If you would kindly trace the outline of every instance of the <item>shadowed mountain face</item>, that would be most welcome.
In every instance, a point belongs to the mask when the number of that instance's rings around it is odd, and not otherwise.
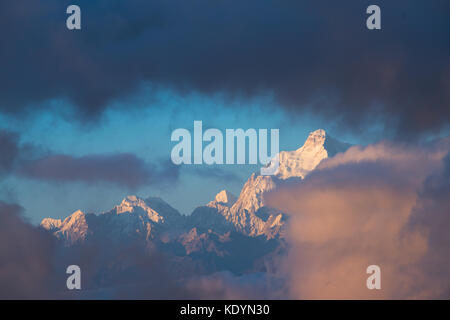
[[[205,205],[196,208],[191,215],[184,216],[160,198],[149,197],[145,199],[134,196],[128,196],[119,204],[109,211],[98,214],[86,213],[79,210],[63,220],[47,218],[41,222],[41,226],[50,231],[68,248],[87,246],[94,243],[99,247],[111,248],[115,246],[137,245],[144,250],[156,250],[191,267],[197,273],[208,273],[218,271],[230,271],[237,274],[259,271],[265,271],[265,258],[285,247],[284,236],[287,219],[282,212],[266,206],[264,195],[288,179],[302,179],[324,159],[338,152],[346,150],[349,146],[327,136],[324,130],[319,129],[311,133],[303,146],[294,151],[280,151],[280,167],[274,176],[264,176],[252,174],[243,187],[240,194],[237,198],[225,190],[220,191],[212,201]]]

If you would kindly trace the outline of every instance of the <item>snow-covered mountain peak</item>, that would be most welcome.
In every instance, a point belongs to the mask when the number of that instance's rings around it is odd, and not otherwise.
[[[64,219],[63,223],[66,225],[71,225],[75,224],[80,221],[85,221],[85,214],[84,212],[80,210],[76,210],[76,211],[71,214],[71,215]]]
[[[56,236],[65,239],[66,243],[73,244],[82,241],[86,238],[88,229],[88,224],[86,218],[86,214],[80,210],[77,210],[62,221],[60,220],[45,218],[41,223],[41,227],[54,232]]]
[[[62,221],[61,219],[45,218],[41,221],[40,226],[47,230],[52,230],[60,228]]]
[[[274,177],[270,176],[253,174],[247,181],[242,189],[238,199],[230,209],[230,215],[229,220],[238,225],[241,229],[246,230],[251,234],[259,234],[268,228],[272,228],[272,225],[268,226],[268,222],[274,223],[274,225],[281,226],[281,217],[278,217],[277,213],[266,207],[265,198],[265,194],[275,188],[279,181],[291,178],[303,178],[318,166],[321,161],[339,152],[345,151],[350,145],[338,141],[332,138],[321,128],[310,133],[303,146],[293,151],[281,151],[279,154],[279,165]],[[270,166],[275,164],[271,161]]]
[[[264,201],[263,194],[275,188],[275,183],[271,176],[264,176],[252,174],[245,184],[241,192],[237,201],[232,207],[232,212],[240,212],[246,210],[253,213],[257,211],[261,207],[265,205]]]
[[[147,215],[149,219],[156,223],[160,223],[164,221],[164,217],[159,214],[158,212],[148,205],[148,203],[143,199],[133,195],[131,195],[122,200],[123,201],[112,210],[117,214],[130,213],[137,213],[135,214],[144,213]]]
[[[94,235],[106,237],[111,240],[121,241],[121,240],[140,236],[146,239],[153,239],[156,234],[160,234],[166,230],[171,231],[176,231],[184,222],[183,218],[178,211],[173,208],[160,198],[154,197],[143,199],[136,196],[128,196],[111,210],[97,214],[86,214],[79,210],[75,212],[63,220],[47,218],[43,219],[41,223],[41,227],[53,232],[58,238],[63,239],[67,245],[72,245],[76,243],[85,241],[87,237]],[[112,233],[114,238],[109,238]]]
[[[142,199],[136,196],[132,195],[126,197],[122,200],[120,204],[115,207],[117,215],[118,214],[125,212],[132,212],[134,207],[146,207],[145,201]]]
[[[337,153],[345,151],[350,145],[334,139],[327,134],[325,130],[319,129],[310,133],[303,146],[293,151],[282,151],[279,155],[279,167],[276,173],[276,177],[283,180],[294,177],[304,178],[308,173],[315,169],[320,162],[328,157],[333,156]]]
[[[135,202],[141,200],[142,200],[142,199],[134,195],[129,195],[123,199],[122,202]]]
[[[77,210],[63,220],[59,219],[46,218],[41,221],[40,226],[45,229],[53,232],[57,235],[61,235],[68,243],[72,244],[78,241],[85,239],[87,232],[88,226],[86,218],[86,214],[80,210]]]
[[[218,203],[226,205],[231,206],[234,204],[237,199],[236,197],[226,190],[222,190],[216,195],[214,201]]]
[[[303,148],[307,148],[310,147],[310,148],[323,146],[327,137],[326,131],[322,129],[317,129],[316,131],[310,132],[308,137],[305,142],[303,146],[296,151],[298,151]]]
[[[303,178],[318,165],[321,161],[330,155],[326,147],[330,140],[332,145],[338,145],[333,149],[340,149],[344,150],[343,144],[338,142],[328,136],[324,129],[319,129],[310,133],[303,146],[293,151],[281,151],[279,154],[279,166],[275,173],[275,177],[271,176],[265,176],[253,174],[245,184],[240,194],[238,199],[231,209],[234,214],[245,210],[251,213],[255,213],[260,208],[265,206],[264,199],[264,194],[276,187],[277,179],[284,180],[293,177]],[[274,166],[273,160],[268,166]]]

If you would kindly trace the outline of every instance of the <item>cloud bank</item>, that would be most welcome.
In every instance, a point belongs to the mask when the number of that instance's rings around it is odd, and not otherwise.
[[[288,184],[270,194],[267,201],[270,205],[290,214],[288,240],[291,247],[288,257],[283,263],[283,268],[290,280],[290,297],[298,299],[372,299],[449,298],[450,278],[447,261],[450,244],[446,231],[450,228],[450,202],[443,196],[448,190],[449,157],[444,158],[448,150],[395,145],[390,143],[379,143],[366,147],[352,147],[346,152],[324,161],[304,181]],[[381,267],[382,290],[367,290],[366,285],[366,268],[373,264]]]
[[[4,45],[0,55],[0,112],[17,116],[49,106],[44,102],[55,98],[67,100],[75,106],[74,119],[96,119],[111,102],[134,93],[145,82],[156,88],[170,88],[181,94],[193,91],[205,94],[223,92],[231,96],[244,97],[272,93],[283,108],[294,114],[310,111],[317,116],[339,122],[356,132],[378,118],[403,139],[437,132],[448,127],[450,120],[450,59],[449,54],[450,22],[448,15],[450,4],[447,0],[423,1],[419,4],[409,1],[377,1],[382,10],[382,31],[368,31],[365,25],[366,9],[372,3],[368,1],[338,2],[329,0],[281,2],[274,0],[235,2],[226,1],[136,0],[126,3],[103,0],[93,2],[81,0],[76,3],[82,8],[82,31],[68,31],[65,26],[65,11],[70,1],[50,0],[43,3],[26,3],[18,1],[3,1],[0,5],[0,19],[5,27],[0,32]],[[32,58],[28,48],[33,48]]]
[[[17,140],[17,136],[13,134],[8,132],[4,132],[0,131],[0,148],[1,152],[0,159],[0,175],[6,173],[11,170],[16,157],[18,153]]]
[[[51,182],[81,182],[91,184],[102,182],[112,183],[132,189],[135,189],[140,186],[148,185],[157,183],[162,184],[168,184],[173,183],[178,179],[179,167],[168,162],[162,162],[158,165],[147,163],[133,154],[125,153],[118,153],[114,154],[108,154],[90,155],[78,157],[61,154],[56,154],[25,162],[18,172],[24,177]]]
[[[131,153],[119,153],[97,154],[78,156],[63,154],[56,154],[49,151],[45,152],[30,144],[24,144],[20,142],[20,134],[0,129],[0,175],[18,175],[26,178],[54,183],[63,182],[80,182],[88,184],[105,183],[115,184],[131,189],[135,189],[141,186],[156,184],[163,185],[175,183],[179,176],[179,166],[175,166],[169,160],[152,163],[147,162]]]
[[[23,299],[50,298],[53,285],[54,278],[53,269],[53,254],[56,243],[54,237],[48,233],[33,226],[23,221],[21,214],[21,208],[17,205],[0,202],[0,299]]]

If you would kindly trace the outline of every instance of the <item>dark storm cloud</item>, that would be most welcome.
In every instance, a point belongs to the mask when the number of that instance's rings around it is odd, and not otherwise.
[[[29,224],[22,219],[21,214],[21,207],[14,204],[8,204],[0,201],[0,299],[19,299],[42,298],[49,297],[50,291],[52,287],[52,260],[55,244],[54,238],[49,234]]]
[[[178,181],[179,167],[168,161],[160,161],[153,163],[147,162],[133,154],[127,153],[116,153],[87,155],[78,157],[70,155],[45,152],[30,144],[20,143],[20,135],[14,132],[0,130],[0,175],[17,174],[28,178],[51,182],[74,182],[78,181],[91,184],[102,182],[117,184],[132,189],[145,185],[157,183],[162,186]]]
[[[218,166],[211,166],[206,165],[202,166],[197,166],[194,168],[192,168],[193,173],[197,176],[204,178],[216,179],[216,180],[224,182],[238,182],[242,181],[242,177],[235,173],[234,172],[223,169]]]
[[[12,169],[14,163],[19,154],[19,148],[17,142],[18,138],[17,134],[12,133],[10,132],[0,131],[0,175],[4,174],[8,172]]]
[[[121,153],[117,154],[108,154],[90,155],[78,157],[61,154],[54,154],[24,163],[20,168],[19,173],[28,178],[53,182],[71,182],[78,181],[91,184],[95,183],[104,182],[113,183],[133,189],[145,185],[157,183],[161,184],[173,182],[178,178],[178,167],[170,163],[162,163],[157,165],[148,163],[132,154],[126,153]]]
[[[11,173],[14,171],[18,163],[22,161],[26,158],[32,157],[37,151],[36,148],[29,144],[20,143],[20,134],[10,131],[0,129],[0,177]]]
[[[3,1],[0,6],[2,49],[0,53],[0,110],[7,113],[19,114],[32,104],[56,97],[65,98],[72,102],[81,117],[100,115],[109,102],[133,92],[142,81],[186,92],[192,90],[207,93],[222,91],[241,96],[272,92],[284,108],[297,114],[305,110],[341,123],[355,131],[373,119],[383,120],[393,131],[407,137],[440,130],[450,123],[450,2],[446,0],[426,1],[376,1],[382,10],[382,31],[368,31],[365,25],[367,7],[373,1],[277,1],[273,0],[243,1],[164,0],[106,1],[72,1],[50,0],[45,2]],[[68,31],[65,26],[67,4],[79,4],[82,11],[82,31]]]
[[[417,228],[426,228],[426,231],[429,236],[428,245],[430,249],[423,264],[425,271],[424,275],[429,279],[430,284],[442,290],[439,299],[448,299],[450,296],[450,278],[448,275],[448,267],[450,264],[449,247],[450,241],[450,234],[448,230],[450,223],[450,155],[449,153],[444,160],[444,167],[442,171],[427,178],[423,188],[420,193],[420,197],[415,210],[411,225]],[[436,260],[438,263],[432,264],[428,262]]]

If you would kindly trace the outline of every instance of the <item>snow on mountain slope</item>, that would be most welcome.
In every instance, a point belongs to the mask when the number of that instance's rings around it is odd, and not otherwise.
[[[145,214],[149,220],[155,223],[160,224],[173,223],[177,223],[181,216],[179,212],[164,201],[160,198],[156,197],[150,197],[143,199],[133,195],[125,197],[120,205],[115,206],[112,210],[106,213],[113,213],[117,214],[130,213]]]
[[[230,208],[236,201],[236,197],[226,190],[221,190],[212,201],[203,206],[197,207],[187,219],[186,228],[190,229],[195,228],[200,231],[205,232],[209,230],[213,230],[220,233],[226,232],[234,229],[234,227],[230,220],[231,215]]]
[[[298,178],[302,179],[310,172],[316,168],[321,161],[340,152],[345,151],[350,145],[331,138],[323,129],[319,129],[310,133],[303,146],[294,151],[281,151],[279,155],[279,167],[274,176],[264,176],[252,174],[245,184],[237,200],[227,214],[227,220],[232,222],[240,231],[253,236],[264,234],[268,237],[272,237],[282,230],[284,223],[283,215],[275,210],[265,207],[264,194],[276,188],[277,183],[281,180],[285,180],[291,178]],[[274,164],[270,162],[269,166]]]
[[[162,216],[156,211],[149,206],[148,205],[145,200],[142,199],[135,196],[127,196],[121,203],[120,205],[115,206],[113,210],[109,212],[118,214],[127,213],[132,213],[138,210],[145,212],[150,220],[156,223],[160,223],[164,222],[164,217]]]
[[[292,151],[281,151],[279,155],[279,167],[275,175],[279,179],[287,179],[293,177],[298,177],[303,178],[310,172],[316,168],[321,161],[329,157],[333,156],[337,153],[345,151],[350,145],[339,141],[331,137],[323,129],[319,129],[310,133],[303,146],[296,150]]]
[[[232,205],[231,211],[235,213],[246,211],[254,213],[261,207],[264,206],[264,201],[263,194],[274,189],[276,187],[275,180],[270,176],[264,176],[256,175],[254,172],[249,179],[248,179],[240,193],[239,197],[233,206]]]
[[[285,180],[291,178],[299,178],[303,179],[308,173],[315,169],[321,161],[339,152],[345,151],[350,145],[345,143],[340,142],[328,136],[323,129],[319,129],[310,133],[303,146],[296,150],[292,151],[281,151],[279,157],[279,167],[274,176],[264,176],[252,174],[245,184],[237,200],[230,210],[236,214],[240,212],[247,211],[253,213],[257,212],[259,208],[265,206],[264,197],[264,193],[273,190],[279,180]],[[270,162],[269,166],[274,165]]]
[[[224,205],[225,206],[230,207],[236,202],[237,198],[227,190],[222,190],[216,195],[214,200],[209,203],[208,202],[208,206]]]
[[[84,241],[88,233],[88,227],[86,219],[86,214],[79,210],[77,210],[69,216],[62,221],[57,219],[58,223],[51,225],[51,229],[57,237],[63,239],[66,243],[71,244]],[[44,221],[40,224],[45,228],[48,229],[48,221]]]
[[[115,241],[124,241],[138,239],[142,239],[149,240],[154,239],[156,235],[161,235],[166,231],[169,233],[180,228],[183,223],[183,218],[176,210],[159,198],[150,198],[144,199],[133,196],[128,196],[118,205],[111,210],[98,215],[92,214],[86,214],[78,210],[63,220],[64,221],[47,218],[41,222],[41,227],[53,232],[55,236],[63,241],[68,245],[71,245],[83,242],[88,238]]]
[[[263,193],[271,190],[276,187],[271,177],[265,176],[257,176],[253,174],[242,189],[240,196],[236,202],[235,197],[225,190],[228,199],[233,199],[230,201],[217,201],[224,200],[224,190],[217,194],[214,200],[203,206],[196,208],[192,214],[188,217],[188,224],[189,228],[196,228],[200,231],[204,232],[211,230],[220,233],[231,231],[236,231],[249,236],[254,236],[265,235],[269,238],[274,238],[279,234],[279,230],[282,225],[281,216],[277,217],[276,212],[270,208],[264,207],[263,198]]]
[[[45,218],[44,218],[40,224],[44,229],[52,231],[53,230],[60,228],[62,221],[61,219]]]

